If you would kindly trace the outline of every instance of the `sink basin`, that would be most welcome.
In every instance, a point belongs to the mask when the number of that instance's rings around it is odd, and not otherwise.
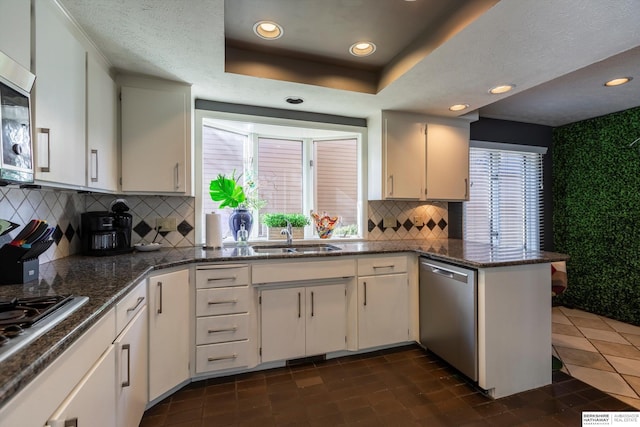
[[[307,245],[260,245],[252,246],[254,253],[275,254],[298,253],[302,254],[307,253],[322,253],[342,250],[339,247],[328,244],[311,244]]]

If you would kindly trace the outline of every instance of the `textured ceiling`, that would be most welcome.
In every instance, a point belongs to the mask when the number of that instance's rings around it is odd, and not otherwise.
[[[225,0],[59,0],[116,70],[146,74],[191,83],[196,97],[218,101],[368,118],[383,109],[403,110],[446,116],[456,115],[446,109],[454,103],[465,103],[487,116],[543,124],[558,125],[640,105],[640,76],[637,47],[640,43],[640,0],[603,1],[599,0],[502,0],[475,19],[460,19],[454,28],[446,28],[452,20],[435,19],[440,27],[425,26],[424,31],[441,36],[438,42],[421,51],[415,48],[394,63],[396,74],[381,82],[376,93],[360,93],[352,90],[225,72]],[[354,13],[358,5],[388,7],[389,0],[264,0],[232,0],[241,10],[248,5],[262,16],[281,22],[299,22],[285,29],[288,50],[296,50],[297,31],[306,29],[306,37],[324,42],[317,47],[337,51],[314,51],[318,56],[336,58],[335,63],[344,61],[344,36],[363,19],[362,28],[378,33],[371,36],[384,54],[386,35],[397,48],[413,38],[407,36],[401,20],[390,25],[371,25],[371,15]],[[603,91],[602,82],[621,73],[636,77],[629,85]],[[518,85],[512,93],[496,96],[487,94],[488,87],[507,82]],[[288,96],[300,96],[306,101],[293,107],[283,100]],[[419,34],[419,27],[414,18],[406,33]],[[395,2],[400,7],[415,7],[417,2]],[[350,5],[349,13],[340,13],[340,5]]]

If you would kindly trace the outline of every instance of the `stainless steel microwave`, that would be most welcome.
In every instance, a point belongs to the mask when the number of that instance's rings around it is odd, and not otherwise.
[[[34,163],[32,134],[32,117],[30,93],[35,79],[34,75],[0,51],[0,124],[1,128],[0,137],[0,185],[19,183],[29,183],[34,181]]]

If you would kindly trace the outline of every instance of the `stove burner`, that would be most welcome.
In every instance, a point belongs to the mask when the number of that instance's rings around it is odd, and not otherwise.
[[[13,324],[19,320],[25,318],[26,316],[25,310],[15,309],[10,311],[0,312],[0,325],[5,324]]]

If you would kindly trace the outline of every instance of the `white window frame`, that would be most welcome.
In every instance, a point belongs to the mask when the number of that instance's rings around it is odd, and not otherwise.
[[[201,193],[203,195],[202,170],[202,157],[203,153],[202,144],[202,128],[204,123],[209,120],[217,121],[226,121],[244,124],[244,133],[250,135],[255,124],[280,126],[317,131],[318,136],[310,137],[303,135],[302,139],[311,140],[346,138],[356,138],[358,145],[358,210],[359,238],[364,238],[366,233],[367,203],[366,196],[367,192],[366,157],[366,152],[368,129],[364,127],[338,124],[249,115],[196,109],[194,116],[194,151],[195,213],[195,235],[196,245],[203,245],[205,232],[204,225],[204,217]],[[309,210],[313,200],[312,187],[314,183],[311,183],[313,174],[308,166],[312,156],[314,146],[310,143],[303,143],[303,161],[306,165],[303,169],[303,178],[305,182],[303,208]],[[288,138],[285,136],[266,133],[260,133],[259,137]],[[257,148],[257,135],[253,144]],[[234,127],[232,131],[238,133],[239,129]],[[349,241],[358,240],[349,237]],[[299,135],[293,139],[300,139]],[[337,235],[332,238],[337,240]]]

